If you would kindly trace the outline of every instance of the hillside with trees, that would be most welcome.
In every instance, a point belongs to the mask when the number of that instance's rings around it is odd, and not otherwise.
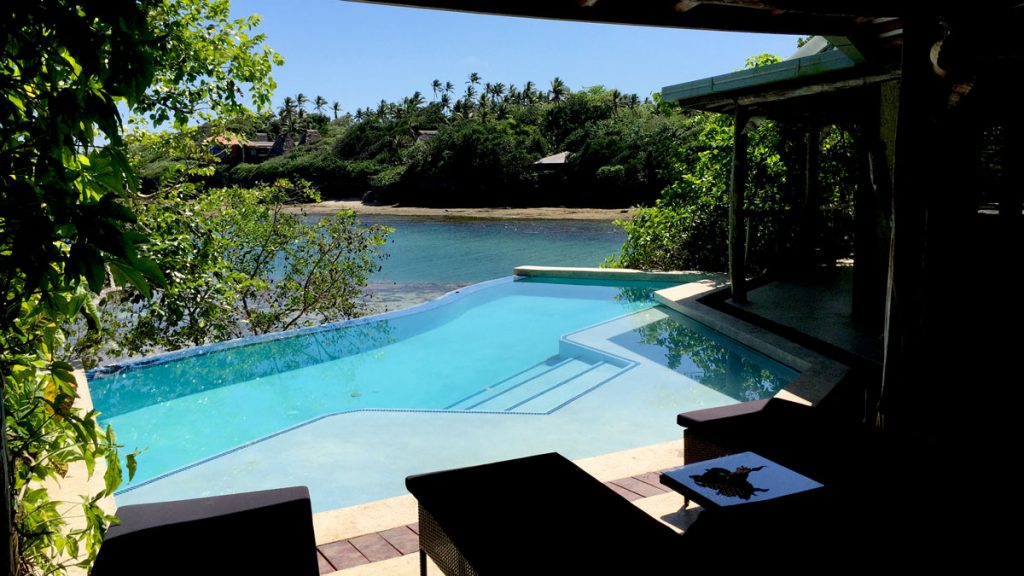
[[[652,203],[670,181],[674,143],[687,137],[688,124],[684,115],[653,100],[598,86],[574,92],[557,76],[544,87],[529,81],[521,86],[487,82],[473,72],[461,85],[434,79],[428,95],[418,91],[396,102],[381,101],[377,106],[342,114],[341,104],[318,95],[311,99],[302,93],[286,97],[276,113],[240,114],[225,125],[244,142],[265,134],[272,140],[284,134],[287,152],[263,162],[216,167],[215,177],[218,183],[249,186],[285,178],[309,180],[325,198],[361,198],[373,202],[423,206],[556,206],[621,207]],[[177,161],[144,146],[136,147],[144,176],[157,180]],[[569,152],[565,164],[538,166],[536,160],[562,152]],[[218,136],[206,130],[198,133],[207,139]],[[318,138],[305,138],[314,129]]]

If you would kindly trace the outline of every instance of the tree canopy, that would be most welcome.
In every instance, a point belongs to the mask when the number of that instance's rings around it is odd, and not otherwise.
[[[0,375],[3,379],[4,438],[4,518],[9,533],[4,560],[11,573],[61,573],[71,564],[89,565],[99,546],[107,519],[96,503],[119,485],[121,472],[114,433],[97,427],[95,412],[83,413],[72,407],[77,388],[66,356],[64,331],[82,315],[94,324],[93,295],[109,285],[129,285],[144,295],[167,281],[154,260],[140,253],[147,239],[129,227],[137,219],[124,199],[138,191],[138,181],[129,163],[119,105],[155,124],[166,122],[185,132],[191,120],[207,121],[237,113],[244,103],[265,107],[274,87],[268,72],[281,59],[254,30],[259,18],[231,19],[228,0],[49,0],[45,2],[7,3],[0,11],[0,86],[0,289]],[[83,462],[91,474],[98,460],[106,460],[105,490],[81,504],[87,527],[69,529],[41,482],[64,475],[72,463]]]

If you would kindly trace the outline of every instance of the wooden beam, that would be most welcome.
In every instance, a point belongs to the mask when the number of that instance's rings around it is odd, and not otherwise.
[[[734,141],[730,187],[729,220],[729,267],[733,302],[744,304],[747,300],[745,253],[745,205],[745,193],[748,170],[748,146],[747,125],[750,118],[746,110],[739,106],[735,111]]]

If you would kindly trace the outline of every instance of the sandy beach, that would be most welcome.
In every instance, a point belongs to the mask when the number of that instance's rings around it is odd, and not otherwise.
[[[577,220],[606,220],[627,219],[632,215],[632,209],[607,209],[552,207],[528,208],[434,208],[380,205],[366,205],[357,200],[340,200],[336,201],[325,201],[313,204],[304,204],[293,209],[302,210],[310,214],[332,214],[345,209],[352,210],[359,214],[378,215],[444,217],[460,218],[503,219],[554,219]]]

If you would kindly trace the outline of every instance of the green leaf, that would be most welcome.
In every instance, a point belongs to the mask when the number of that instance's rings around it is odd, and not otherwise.
[[[13,94],[7,94],[7,99],[17,108],[22,112],[25,112],[26,110],[25,106],[22,100]]]
[[[123,286],[129,284],[133,286],[146,298],[150,298],[151,294],[150,288],[144,276],[130,265],[122,261],[113,261],[109,263],[110,271],[116,285]]]
[[[166,279],[158,264],[150,258],[137,258],[134,263],[135,268],[147,278],[152,283],[162,288],[166,288],[167,284]]]
[[[138,452],[133,452],[126,455],[126,459],[125,459],[127,470],[128,468],[129,482],[133,479],[137,469],[137,460]]]

